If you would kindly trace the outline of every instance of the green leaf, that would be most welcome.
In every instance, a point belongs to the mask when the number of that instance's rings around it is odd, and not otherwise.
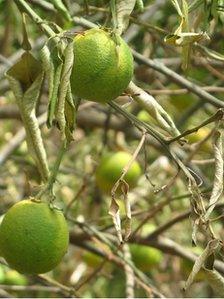
[[[122,233],[121,228],[121,223],[119,207],[118,203],[117,203],[115,198],[112,197],[109,210],[109,214],[110,216],[111,214],[115,229],[116,230],[119,242],[122,243],[123,241]]]
[[[61,15],[68,21],[72,21],[72,19],[69,12],[64,4],[61,0],[50,0],[50,1]]]
[[[28,38],[28,36],[26,28],[26,21],[25,16],[26,16],[23,12],[22,16],[23,22],[22,21],[23,37],[22,46],[24,50],[28,51],[32,49],[30,48],[32,48]]]
[[[73,131],[74,133],[76,119],[77,107],[76,108],[73,102],[73,99],[71,91],[71,87],[69,83],[69,86],[66,98],[65,105],[65,112],[66,127],[65,129],[66,139],[69,144],[73,139],[74,141],[73,135]]]
[[[56,120],[60,129],[62,133],[62,139],[66,138],[65,129],[66,129],[65,108],[66,97],[70,88],[70,78],[73,65],[74,58],[73,41],[69,41],[67,45],[64,52],[64,57],[63,66],[61,74],[60,83],[58,91],[58,99],[56,109]]]
[[[115,19],[116,30],[118,34],[121,34],[127,27],[129,23],[129,17],[133,10],[135,6],[136,0],[116,0],[115,7],[115,15],[116,21]],[[112,4],[115,0],[112,0],[111,2],[111,6]],[[112,9],[113,11],[113,8]]]
[[[182,0],[182,4],[183,20],[182,31],[187,31],[189,30],[188,19],[188,5],[186,1],[184,0]]]
[[[189,13],[190,13],[196,9],[205,2],[203,1],[205,0],[194,0],[189,6]]]
[[[221,54],[217,52],[206,47],[201,45],[197,45],[198,48],[203,52],[210,58],[212,58],[220,61],[224,61],[224,55]]]
[[[63,65],[63,60],[60,56],[60,54],[57,48],[55,47],[50,47],[50,45],[45,45],[41,50],[41,58],[44,71],[48,82],[49,98],[48,109],[47,126],[50,127],[53,125],[53,121],[55,117],[56,103],[57,105],[58,96],[58,92],[61,78],[61,74]]]
[[[187,32],[181,32],[183,33],[167,35],[164,40],[167,44],[170,44],[176,46],[183,46],[181,47],[205,40],[207,40],[209,39],[208,35],[204,32],[199,33]]]
[[[156,100],[156,99],[149,94],[147,93],[137,86],[131,81],[126,89],[128,93],[133,95],[133,99],[144,109],[146,110],[151,117],[157,121],[158,125],[162,128],[172,136],[178,136],[180,133],[176,127],[175,124],[170,116]]]
[[[190,58],[191,50],[193,43],[198,42],[209,39],[209,38],[207,34],[203,32],[202,33],[182,32],[178,32],[180,33],[175,32],[175,34],[171,35],[167,35],[164,40],[167,44],[170,44],[178,47],[182,47],[182,67],[185,71],[187,69],[189,64]]]
[[[183,16],[181,9],[179,5],[178,0],[171,0],[171,1],[177,12],[180,17],[184,17]]]
[[[25,52],[17,63],[8,70],[7,74],[15,79],[19,82],[21,87],[23,91],[26,91],[32,84],[36,79],[42,72],[42,68],[40,62],[33,57],[29,52]]]
[[[191,272],[186,282],[185,289],[185,290],[188,289],[193,282],[196,275],[200,270],[200,269],[204,267],[204,264],[208,257],[213,254],[216,249],[218,248],[219,244],[219,240],[214,239],[214,240],[209,241],[209,242],[206,247],[202,254],[196,259],[195,263]]]
[[[215,161],[215,176],[214,180],[213,187],[209,201],[208,209],[207,210],[205,216],[206,219],[209,219],[209,217],[215,207],[223,192],[223,178],[224,172],[223,174],[224,169],[223,156],[223,148],[222,143],[223,137],[222,132],[217,130],[215,135],[214,138],[213,149]]]
[[[53,123],[54,117],[55,119],[57,100],[58,102],[58,93],[61,77],[63,62],[61,61],[59,61],[59,63],[56,67],[55,72],[53,78],[54,78],[52,91],[51,93],[49,88],[49,97],[48,114],[47,123],[48,127],[51,127]]]
[[[191,46],[189,42],[185,43],[184,44],[183,36],[184,34],[188,34],[189,29],[188,22],[188,5],[186,1],[182,0],[182,4],[181,9],[177,0],[171,0],[179,15],[181,19],[178,27],[175,31],[174,34],[166,36],[165,38],[165,42],[169,43],[167,44],[172,44],[176,46],[181,46],[183,47],[182,54],[182,67],[185,71],[188,67],[188,66],[190,59]]]
[[[41,175],[43,182],[47,181],[49,174],[47,159],[46,154],[37,119],[35,113],[36,109],[36,105],[39,97],[43,79],[43,75],[44,73],[41,67],[41,63],[32,56],[29,52],[25,52],[17,63],[9,69],[6,75],[9,81],[12,90],[15,96],[20,112],[21,116],[26,132],[26,138],[28,147],[31,154]]]

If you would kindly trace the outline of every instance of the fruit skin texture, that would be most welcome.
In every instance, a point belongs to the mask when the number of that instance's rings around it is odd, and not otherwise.
[[[162,260],[162,252],[156,249],[145,245],[135,244],[131,244],[130,246],[130,250],[132,257],[132,259],[134,263],[141,271],[145,272],[149,271],[154,267],[159,264]]]
[[[72,94],[84,99],[98,102],[105,103],[118,97],[126,88],[131,80],[133,73],[133,57],[129,47],[120,36],[113,37],[111,33],[98,28],[94,28],[77,35],[74,39],[74,62],[71,77]],[[117,39],[119,45],[115,44]]]
[[[67,250],[69,240],[69,236],[67,224],[63,215],[61,212],[55,209],[50,209],[47,203],[28,200],[22,200],[10,208],[5,215],[0,227],[0,248],[2,255],[11,267],[21,273],[34,274],[44,273],[53,269],[61,260]]]
[[[125,167],[132,157],[129,153],[121,151],[114,153],[107,153],[102,159],[96,171],[96,182],[99,188],[106,193],[109,193],[114,185],[121,175],[122,173],[123,168]],[[137,181],[141,174],[141,169],[138,163],[139,162],[134,161],[134,162],[128,171],[124,178],[127,183],[128,183],[130,188],[134,187],[136,185]]]

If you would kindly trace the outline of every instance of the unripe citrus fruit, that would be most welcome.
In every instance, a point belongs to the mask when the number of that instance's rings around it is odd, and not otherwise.
[[[188,140],[190,145],[191,144],[201,141],[206,138],[209,134],[211,130],[209,128],[203,127],[204,128],[200,128],[197,132],[191,134],[186,137]],[[207,140],[200,148],[206,152],[212,151],[211,150],[211,140]]]
[[[79,34],[74,38],[74,63],[71,78],[72,92],[79,97],[88,100],[105,103],[118,97],[127,87],[133,75],[133,58],[129,47],[122,38],[112,33],[98,28],[94,28]]]
[[[92,252],[86,251],[85,251],[82,256],[82,259],[89,268],[95,269],[101,266],[103,261],[104,261],[104,257],[98,255]],[[105,271],[110,272],[113,268],[112,264],[110,263],[105,263],[107,264],[103,265]]]
[[[147,223],[141,228],[140,233],[141,231],[141,236],[145,238],[146,237],[151,233],[156,230],[156,226],[152,223]]]
[[[4,281],[5,277],[5,273],[4,269],[2,265],[0,265],[0,283],[1,285]]]
[[[110,192],[115,183],[120,177],[122,173],[123,168],[128,164],[132,157],[129,153],[121,151],[120,151],[116,153],[109,153],[104,156],[101,161],[96,171],[96,180],[97,184],[101,190],[107,193]],[[141,174],[141,169],[138,163],[139,162],[134,161],[124,178],[125,180],[128,184],[130,188],[135,186]]]
[[[98,256],[98,255],[88,251],[85,251],[83,254],[83,260],[89,267],[96,268],[100,266],[103,260],[104,259],[100,256]]]
[[[150,122],[151,118],[149,114],[144,110],[143,110],[139,111],[139,113],[137,114],[137,118],[141,121],[148,123]]]
[[[11,270],[7,271],[5,275],[4,284],[11,285],[19,285],[24,286],[28,284],[28,282],[26,276],[23,275],[14,270]]]
[[[130,246],[130,250],[132,257],[132,259],[134,263],[141,271],[145,272],[149,271],[154,267],[159,264],[162,260],[162,254],[159,250],[145,245],[137,244],[131,244]]]
[[[5,215],[0,227],[0,246],[2,255],[11,267],[18,271],[18,272],[34,274],[47,272],[53,269],[61,260],[67,250],[69,237],[67,224],[63,215],[61,212],[55,209],[51,209],[47,203],[28,200],[23,200],[11,207]]]

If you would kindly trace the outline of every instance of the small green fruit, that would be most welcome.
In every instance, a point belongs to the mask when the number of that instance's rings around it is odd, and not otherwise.
[[[190,145],[191,144],[192,144],[200,141],[207,137],[207,135],[210,133],[210,129],[204,127],[200,129],[197,132],[190,134],[186,137],[188,140]],[[211,143],[207,140],[201,147],[202,150],[206,152],[210,152],[212,148],[211,145]]]
[[[148,123],[150,122],[151,118],[149,114],[145,110],[141,110],[137,115],[137,118],[141,121]]]
[[[129,153],[121,151],[120,152],[114,153],[109,153],[104,156],[101,161],[96,171],[96,182],[99,188],[103,191],[107,193],[109,193],[117,180],[119,179],[122,173],[123,168],[128,164],[132,157]],[[128,171],[124,178],[125,180],[128,184],[130,188],[131,188],[135,187],[139,178],[141,174],[141,169],[138,163],[139,162],[134,161],[134,162]]]
[[[5,275],[4,284],[11,285],[19,285],[24,286],[28,284],[27,278],[23,275],[14,270],[10,270],[8,271],[7,271]]]
[[[141,235],[142,237],[146,237],[156,229],[156,226],[152,223],[146,223],[141,229],[141,231],[140,229]]]
[[[144,272],[148,272],[154,267],[158,265],[159,265],[162,260],[163,255],[162,254],[160,250],[151,247],[139,244],[131,244],[130,246],[130,250],[132,257],[132,259],[134,263],[140,270]]]
[[[192,105],[196,102],[196,99],[192,96],[188,94],[184,95],[185,94],[181,95],[180,94],[178,95],[172,95],[169,97],[169,101],[171,104],[171,105],[175,107],[176,112],[182,113]],[[171,90],[173,88],[175,89],[179,87],[175,86],[171,86]]]
[[[4,281],[5,277],[5,272],[3,266],[0,265],[0,283],[1,285]]]
[[[103,258],[91,252],[87,251],[85,251],[82,256],[83,260],[88,266],[92,268],[96,268],[100,266],[103,260]]]
[[[74,95],[84,99],[98,102],[105,103],[118,97],[127,87],[133,75],[133,58],[129,47],[122,38],[110,32],[97,28],[95,28],[76,35],[74,39],[74,63],[71,78],[72,91]]]
[[[61,212],[55,209],[50,209],[47,203],[28,200],[24,200],[17,203],[7,211],[0,226],[0,250],[2,255],[11,267],[21,273],[34,274],[44,273],[50,271],[59,263],[66,252],[68,247],[69,236],[67,224],[63,215]]]

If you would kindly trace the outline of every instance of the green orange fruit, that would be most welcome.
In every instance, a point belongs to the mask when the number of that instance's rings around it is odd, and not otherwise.
[[[141,271],[146,272],[150,271],[153,267],[157,266],[162,260],[163,255],[162,254],[159,250],[145,245],[137,244],[131,244],[130,246],[130,250],[132,257],[132,259],[134,263]]]
[[[187,109],[197,101],[194,96],[188,93],[189,94],[174,94],[169,96],[169,103],[174,107],[176,112],[183,112]],[[178,89],[180,87],[177,85],[172,83],[172,84],[169,85],[169,89],[174,90],[174,91]]]
[[[106,193],[110,192],[115,183],[120,177],[123,169],[128,163],[132,158],[131,154],[123,151],[121,151],[114,153],[108,153],[104,156],[100,162],[96,171],[96,182],[99,188]],[[135,160],[124,177],[130,188],[135,187],[139,178],[141,174],[141,169],[139,163]]]
[[[0,226],[0,250],[2,255],[10,266],[11,267],[21,273],[33,274],[44,273],[50,271],[59,263],[66,252],[68,247],[69,238],[68,227],[62,212],[55,209],[51,209],[47,203],[28,200],[22,200],[11,207],[6,213]]]
[[[151,233],[156,230],[156,226],[152,223],[147,223],[140,229],[141,235],[141,236],[145,238],[146,237]]]
[[[5,277],[5,273],[4,269],[2,265],[0,265],[0,283],[1,285],[4,281]]]
[[[95,269],[101,266],[103,261],[104,261],[104,257],[101,256],[89,251],[84,251],[84,253],[82,255],[82,259],[85,264],[90,268],[91,268]],[[109,272],[113,269],[113,265],[112,264],[107,262],[107,263],[103,265],[104,269],[105,270]]]
[[[105,103],[118,97],[127,87],[133,75],[133,58],[130,49],[123,39],[111,32],[99,28],[95,28],[76,35],[74,39],[74,61],[71,78],[72,91],[74,95],[84,99],[98,102]]]
[[[10,270],[6,272],[4,280],[4,284],[11,285],[19,285],[24,286],[28,284],[27,278],[25,276],[14,270]]]
[[[144,110],[142,110],[137,114],[137,118],[141,121],[148,123],[150,122],[151,118],[149,114]]]
[[[184,138],[188,139],[190,145],[191,144],[201,141],[206,138],[209,134],[211,130],[209,128],[203,127],[204,128],[200,128],[197,132],[190,134]],[[211,139],[209,139],[202,145],[201,149],[208,152],[211,151]]]
[[[104,259],[100,256],[98,256],[98,255],[88,251],[85,251],[82,256],[83,260],[88,266],[92,268],[96,268],[100,266],[103,260]]]
[[[144,110],[140,110],[138,114],[136,116],[139,120],[147,123],[156,124],[156,121],[151,115],[150,116],[148,112]]]

